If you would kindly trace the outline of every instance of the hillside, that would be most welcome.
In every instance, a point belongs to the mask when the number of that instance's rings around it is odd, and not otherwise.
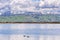
[[[44,15],[40,14],[35,14],[23,15],[19,14],[21,15],[8,16],[0,16],[0,22],[60,22],[60,15],[58,14],[42,14]]]

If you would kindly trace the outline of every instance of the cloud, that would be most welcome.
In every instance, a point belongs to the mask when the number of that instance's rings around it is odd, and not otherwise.
[[[22,11],[33,12],[35,11],[36,13],[38,10],[37,11],[38,6],[37,8],[35,7],[39,5],[38,2],[34,2],[31,0],[16,0],[18,1],[14,0],[13,0],[11,4],[12,7],[11,8],[12,11],[15,10],[14,12],[16,12],[16,10],[20,11],[18,10]],[[13,8],[14,8],[14,9],[13,10]]]

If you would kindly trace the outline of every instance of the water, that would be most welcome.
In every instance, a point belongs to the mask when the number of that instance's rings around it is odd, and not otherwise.
[[[0,40],[59,40],[60,38],[60,24],[0,24]]]

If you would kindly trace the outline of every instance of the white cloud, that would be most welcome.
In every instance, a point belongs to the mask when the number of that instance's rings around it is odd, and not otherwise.
[[[33,12],[40,12],[37,10],[35,10],[35,6],[37,3],[38,2],[33,2],[29,0],[16,0],[18,1],[14,0],[11,2],[11,9],[12,11],[15,10],[14,12],[16,12],[16,10],[20,11],[18,10],[23,11],[25,11],[30,12],[28,11]],[[15,5],[18,4],[20,5]],[[25,6],[27,7],[24,7]],[[14,9],[13,10],[13,8],[14,8]]]

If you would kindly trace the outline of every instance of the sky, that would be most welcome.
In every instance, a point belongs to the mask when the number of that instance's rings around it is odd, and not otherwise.
[[[1,9],[7,5],[9,5],[11,9],[11,13],[17,14],[16,13],[19,12],[18,15],[20,12],[18,11],[22,11],[24,14],[25,11],[30,12],[40,12],[40,6],[42,6],[46,4],[54,4],[58,5],[60,2],[60,0],[43,0],[45,1],[41,0],[16,0],[18,1],[14,0],[7,0],[3,1],[5,0],[0,0],[0,10],[1,8],[0,12],[0,16],[3,12],[4,14],[4,10],[5,12],[6,10]],[[6,9],[7,9],[7,8],[6,7]],[[10,10],[10,9],[9,8],[9,10]]]

